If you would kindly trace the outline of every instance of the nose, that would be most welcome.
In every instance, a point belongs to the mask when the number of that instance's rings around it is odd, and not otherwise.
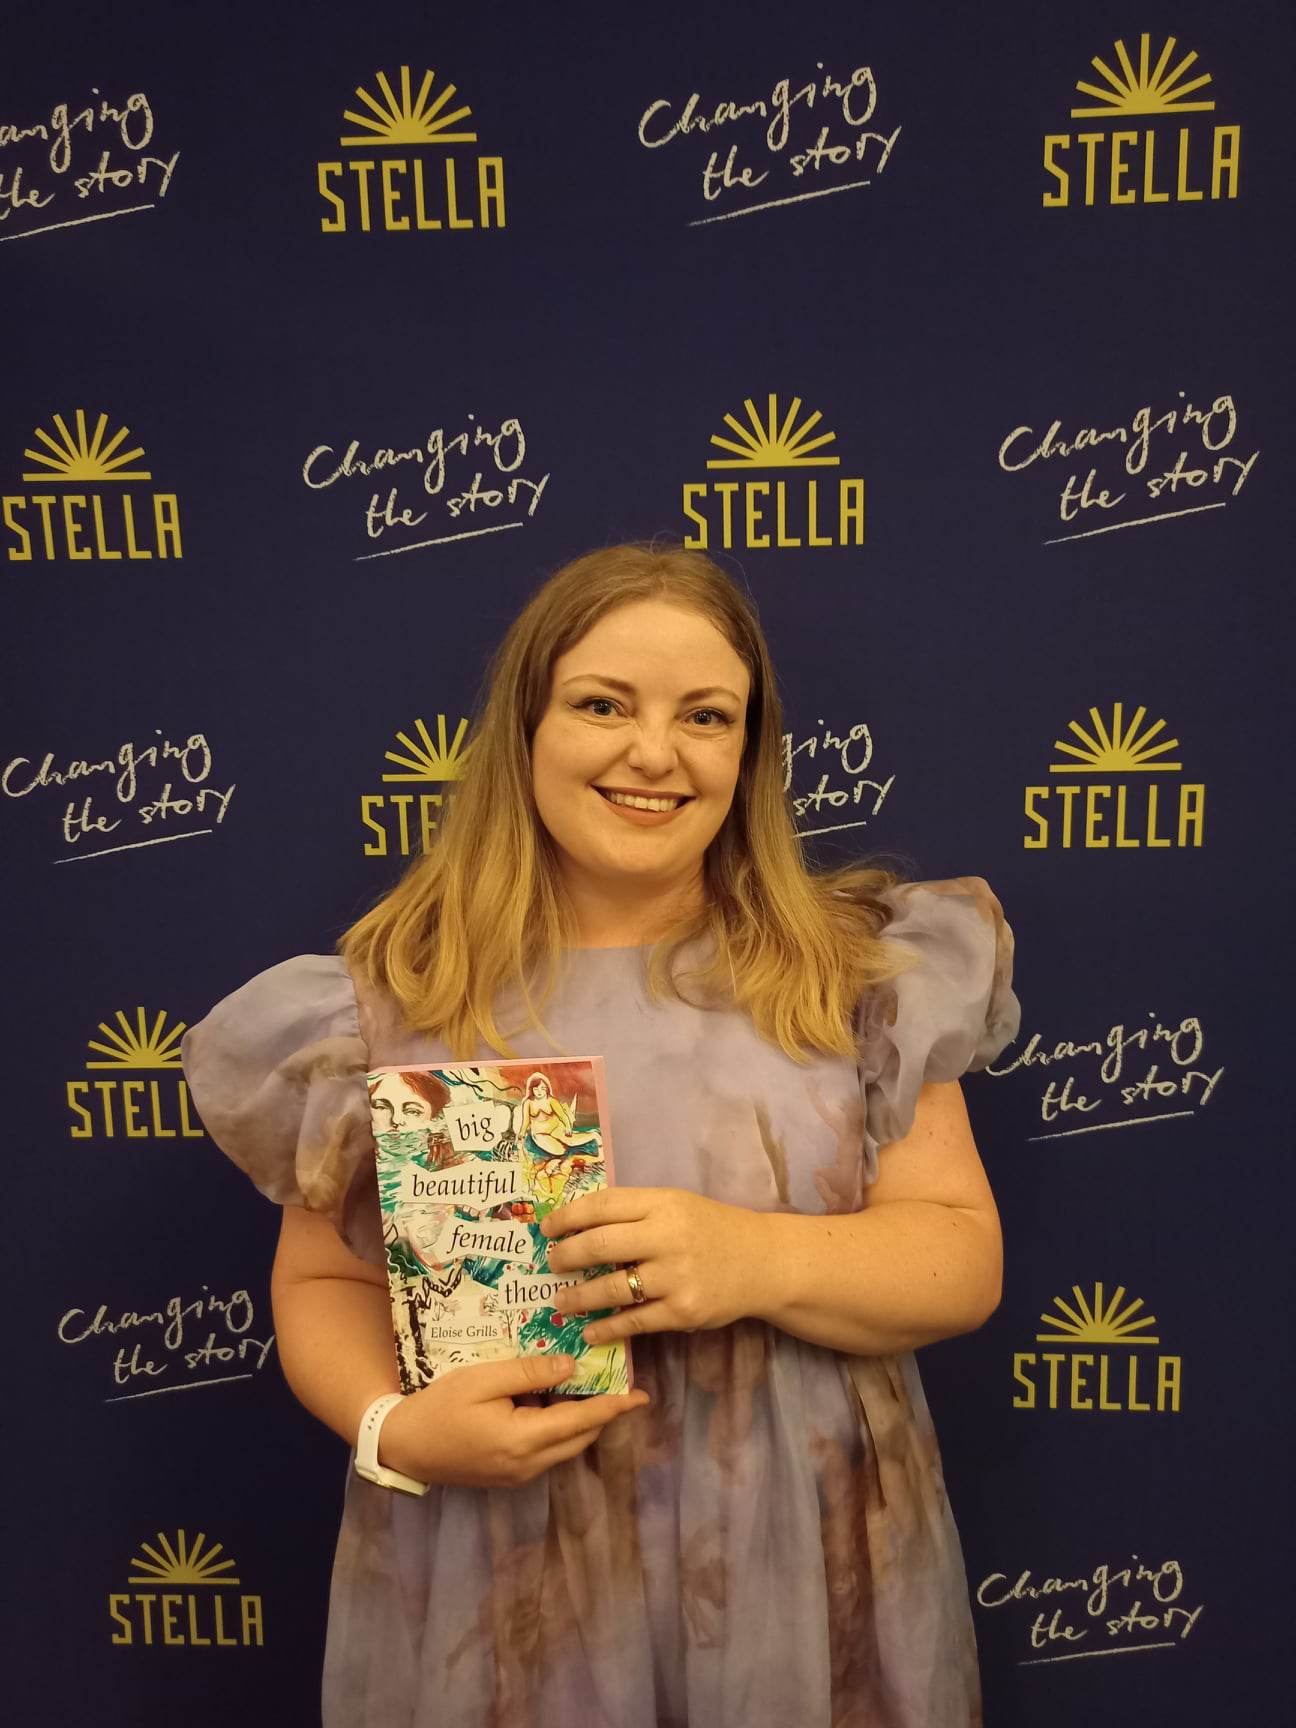
[[[634,736],[626,757],[627,765],[635,769],[649,779],[661,778],[673,772],[677,764],[678,755],[671,721],[655,723],[641,718],[634,728]]]

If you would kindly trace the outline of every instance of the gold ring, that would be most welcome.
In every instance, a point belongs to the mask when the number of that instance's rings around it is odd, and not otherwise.
[[[645,1303],[648,1299],[641,1280],[637,1263],[630,1263],[624,1269],[631,1296],[635,1304]]]

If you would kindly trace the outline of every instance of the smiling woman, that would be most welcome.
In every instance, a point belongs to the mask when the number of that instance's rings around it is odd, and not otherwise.
[[[324,1423],[369,1451],[350,1484],[335,1565],[324,1686],[324,1728],[482,1728],[506,1720],[516,1728],[788,1728],[974,1728],[982,1716],[967,1585],[913,1349],[979,1326],[999,1301],[999,1223],[956,1078],[996,1056],[1017,1030],[1010,928],[980,878],[911,885],[864,865],[817,875],[802,860],[784,787],[782,719],[769,655],[750,598],[705,556],[675,547],[620,546],[580,557],[546,582],[508,631],[491,668],[462,786],[435,846],[345,938],[341,954],[284,961],[234,993],[186,1037],[185,1068],[210,1134],[285,1209],[273,1283],[278,1348],[290,1386]],[[469,1362],[398,1398],[365,1075],[382,1119],[437,1130],[437,1101],[416,1083],[418,1066],[534,1057],[516,1128],[554,1160],[581,1152],[581,1125],[538,1068],[553,1048],[605,1058],[618,1185],[547,1211],[538,1230],[564,1288],[563,1347],[579,1353],[633,1334],[634,1392],[535,1403],[571,1375],[570,1355]],[[486,1204],[459,1213],[460,1253],[530,1225]]]
[[[742,661],[714,624],[689,608],[658,598],[627,603],[601,618],[574,647],[554,660],[550,700],[531,741],[533,788],[538,816],[560,853],[560,869],[587,948],[640,942],[655,902],[684,914],[705,902],[703,857],[732,806],[742,758],[750,678]]]
[[[539,1022],[564,953],[651,945],[646,975],[656,1000],[681,992],[745,1009],[758,1031],[798,1061],[817,1051],[854,1052],[852,1020],[861,990],[902,973],[913,958],[877,937],[887,918],[878,897],[897,880],[886,871],[854,866],[823,874],[807,873],[784,787],[782,711],[768,650],[751,600],[706,555],[677,547],[626,545],[586,554],[552,576],[513,622],[491,664],[471,747],[473,769],[460,786],[437,846],[414,864],[398,888],[348,932],[343,950],[352,967],[395,996],[410,1026],[439,1034],[461,1056],[483,1039],[499,1054],[514,1055],[516,1033]],[[521,986],[518,1027],[499,1026],[499,1000]]]

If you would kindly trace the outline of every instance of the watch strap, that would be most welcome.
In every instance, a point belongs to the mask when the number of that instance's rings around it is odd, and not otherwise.
[[[428,1491],[428,1484],[380,1464],[378,1458],[379,1439],[384,1421],[392,1409],[402,1401],[403,1395],[398,1392],[383,1395],[371,1402],[361,1418],[355,1449],[355,1470],[362,1478],[383,1487],[421,1496]]]

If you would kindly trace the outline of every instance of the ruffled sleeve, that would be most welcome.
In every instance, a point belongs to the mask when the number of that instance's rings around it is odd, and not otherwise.
[[[1013,936],[998,899],[983,878],[965,878],[899,885],[882,896],[892,916],[881,939],[896,942],[916,961],[907,972],[867,992],[860,1011],[860,1083],[865,1112],[865,1183],[876,1179],[878,1148],[905,1136],[912,1127],[919,1093],[923,1084],[950,1081],[989,1064],[1017,1034],[1021,1008],[1012,988]]]
[[[365,1075],[370,1062],[359,1024],[356,996],[344,961],[334,956],[299,956],[268,969],[220,1002],[182,1041],[182,1061],[193,1099],[212,1139],[248,1175],[263,1194],[279,1204],[300,1206],[328,1217],[353,1252],[378,1265],[384,1260]]]

